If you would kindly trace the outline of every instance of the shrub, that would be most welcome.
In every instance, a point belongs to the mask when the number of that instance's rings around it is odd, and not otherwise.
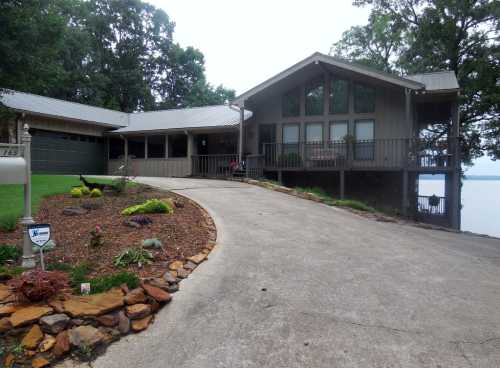
[[[103,197],[101,196],[103,195],[101,190],[97,188],[94,188],[90,193],[90,197],[95,198]]]
[[[20,275],[24,272],[24,268],[17,266],[10,266],[8,267],[0,265],[0,280],[7,280]]]
[[[70,276],[71,286],[79,291],[79,288],[81,283],[88,282],[87,277],[87,276],[92,270],[92,266],[88,263],[82,263],[72,268],[70,272]]]
[[[369,206],[362,202],[354,200],[335,200],[332,204],[336,206],[347,207],[358,210],[362,211],[371,212],[375,212],[374,208]]]
[[[17,226],[18,218],[18,216],[14,214],[5,214],[0,216],[0,229],[6,232],[11,232],[15,230]]]
[[[7,245],[3,244],[5,245],[0,245],[0,265],[4,264],[6,261],[11,260],[17,260],[21,255],[21,251],[15,246],[11,245]]]
[[[114,258],[114,265],[117,267],[126,267],[130,265],[136,264],[140,267],[146,264],[150,264],[153,259],[153,255],[148,251],[141,247],[139,248],[129,248],[122,251],[119,255]]]
[[[122,176],[113,180],[111,185],[116,194],[120,194],[124,193],[126,189],[128,181],[128,179],[126,176]]]
[[[25,297],[32,302],[36,302],[46,300],[55,295],[62,290],[69,287],[69,279],[66,273],[58,271],[50,271],[32,270],[23,273],[20,277],[10,281],[9,285],[14,288],[14,292]]]
[[[123,284],[127,284],[130,289],[134,289],[138,287],[140,282],[138,277],[134,274],[129,272],[124,271],[116,274],[100,277],[89,280],[91,287],[91,294],[104,292],[113,288],[118,287]]]
[[[103,245],[104,244],[102,228],[98,225],[96,225],[94,229],[90,231],[91,238],[90,241],[90,246],[96,248],[94,247],[99,247]]]
[[[73,198],[78,198],[82,197],[82,192],[80,188],[75,188],[71,189],[70,193]]]
[[[91,193],[89,188],[86,186],[81,186],[80,189],[83,195],[89,195]]]
[[[172,213],[173,209],[170,205],[157,199],[151,199],[141,204],[133,206],[127,208],[122,211],[122,215],[148,214],[153,213]]]

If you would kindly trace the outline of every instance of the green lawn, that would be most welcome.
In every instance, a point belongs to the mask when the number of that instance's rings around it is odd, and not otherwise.
[[[32,175],[32,210],[34,215],[38,209],[41,201],[44,197],[57,194],[68,192],[73,186],[77,186],[81,184],[77,176],[49,175]],[[23,201],[24,197],[24,192],[23,185],[0,185],[0,228],[4,227],[1,223],[10,222],[22,216],[24,207]],[[110,179],[93,179],[93,181],[104,183],[111,183]]]

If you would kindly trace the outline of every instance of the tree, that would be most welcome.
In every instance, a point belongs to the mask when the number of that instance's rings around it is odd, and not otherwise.
[[[386,59],[385,48],[374,50],[380,54],[374,59],[390,60],[390,67],[407,74],[443,70],[452,70],[456,72],[461,89],[460,120],[461,124],[462,156],[465,163],[470,163],[472,159],[481,156],[484,149],[493,159],[500,158],[500,61],[499,29],[500,9],[497,1],[487,0],[358,0],[353,3],[358,6],[371,5],[372,11],[367,29],[386,24],[383,20],[387,17],[392,20],[387,24],[399,24],[401,32],[401,44],[391,49],[391,57]],[[367,43],[363,38],[343,37],[336,49],[342,50],[348,45],[348,41],[354,39],[357,48],[367,47]],[[370,33],[366,32],[370,44],[380,42],[380,38],[369,37]],[[385,26],[387,33],[389,28]]]

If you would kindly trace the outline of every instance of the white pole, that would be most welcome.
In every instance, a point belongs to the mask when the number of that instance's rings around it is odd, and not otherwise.
[[[32,243],[29,237],[28,230],[28,225],[35,223],[31,215],[31,136],[29,133],[29,127],[26,123],[23,128],[24,130],[22,137],[22,144],[24,144],[24,157],[26,164],[26,181],[24,185],[24,216],[21,221],[23,228],[23,245],[22,268],[34,268],[36,265],[32,249]]]

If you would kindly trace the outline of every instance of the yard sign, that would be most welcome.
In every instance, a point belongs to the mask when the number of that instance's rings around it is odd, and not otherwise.
[[[31,242],[39,248],[40,252],[40,258],[42,270],[45,270],[43,255],[43,247],[47,244],[50,239],[50,235],[51,233],[50,228],[50,224],[32,224],[28,226],[28,232]]]

